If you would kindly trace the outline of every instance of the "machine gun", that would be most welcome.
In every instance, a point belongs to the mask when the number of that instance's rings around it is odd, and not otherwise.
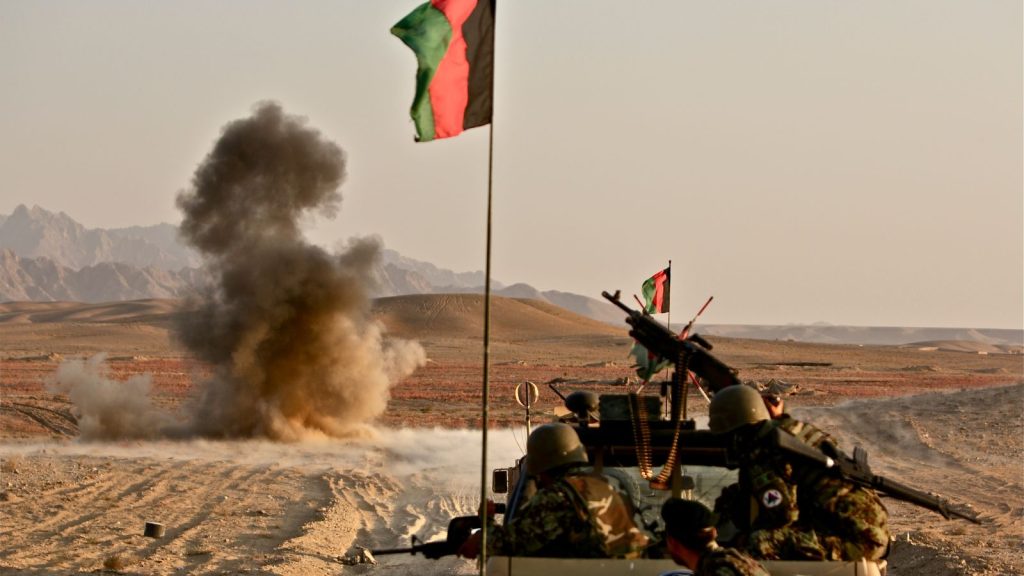
[[[605,291],[601,295],[627,313],[626,323],[631,327],[629,334],[655,355],[678,364],[680,358],[685,358],[685,366],[706,382],[714,393],[728,386],[741,383],[734,370],[709,353],[713,346],[698,334],[689,335],[686,339],[681,338],[666,326],[655,320],[647,313],[632,309],[621,302],[619,290],[613,295]],[[677,378],[685,379],[686,373],[679,374],[677,368]]]
[[[428,542],[423,542],[416,536],[412,535],[412,543],[411,547],[373,550],[369,552],[374,556],[407,553],[413,555],[420,553],[429,559],[438,559],[444,556],[456,554],[462,545],[467,540],[474,530],[481,528],[480,516],[462,516],[452,518],[449,523],[445,540],[440,540]]]
[[[862,448],[856,445],[852,457],[840,452],[832,456],[801,441],[792,435],[776,427],[772,432],[771,442],[777,447],[788,454],[810,461],[826,468],[838,471],[842,478],[861,486],[877,490],[891,497],[923,507],[938,513],[947,519],[958,517],[978,524],[982,523],[977,515],[953,506],[948,502],[932,494],[924,492],[890,479],[874,474],[867,463],[868,453]]]

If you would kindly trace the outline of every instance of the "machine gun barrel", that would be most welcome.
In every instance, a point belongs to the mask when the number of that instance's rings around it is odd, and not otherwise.
[[[379,549],[371,549],[370,552],[375,556],[384,555],[401,554],[405,553],[414,554],[418,549],[414,546],[410,547],[401,548]]]
[[[619,291],[613,295],[603,290],[602,296],[627,313],[626,323],[631,327],[629,334],[652,353],[667,360],[674,361],[682,355],[688,355],[688,368],[707,382],[712,391],[716,392],[728,386],[741,383],[735,371],[710,353],[711,345],[697,334],[682,339],[668,327],[655,320],[648,314],[630,308],[621,302]]]
[[[373,556],[407,553],[414,555],[419,552],[429,559],[438,559],[445,556],[456,554],[463,544],[469,537],[473,531],[481,527],[480,516],[462,516],[452,518],[449,522],[447,533],[445,540],[437,540],[429,542],[420,542],[416,536],[412,536],[412,547],[369,550]]]
[[[809,461],[828,469],[836,470],[845,479],[858,485],[876,490],[889,496],[936,512],[948,519],[954,516],[979,524],[980,520],[975,514],[958,509],[942,498],[916,489],[896,481],[874,474],[867,463],[867,452],[858,446],[855,448],[853,457],[841,453],[834,459],[820,450],[801,441],[783,430],[776,428],[773,432],[774,442],[777,447],[793,456]]]
[[[947,501],[934,495],[916,489],[896,481],[874,474],[866,464],[866,452],[861,451],[859,455],[855,451],[855,458],[841,457],[838,463],[839,470],[846,479],[863,486],[875,489],[892,497],[937,512],[947,519],[958,517],[976,524],[982,524],[977,515],[957,508]]]
[[[453,555],[457,553],[459,546],[444,540],[415,544],[409,547],[372,550],[370,552],[373,556],[377,556],[399,554],[403,554],[407,553],[413,555],[420,552],[425,557],[431,559],[437,559],[449,555]]]

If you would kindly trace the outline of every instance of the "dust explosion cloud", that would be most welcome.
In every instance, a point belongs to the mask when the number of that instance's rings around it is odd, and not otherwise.
[[[196,171],[191,189],[179,195],[176,203],[184,214],[180,235],[201,252],[214,281],[196,303],[198,310],[178,324],[176,333],[191,353],[213,365],[214,377],[205,383],[195,410],[195,426],[203,435],[235,437],[264,436],[285,441],[320,435],[342,437],[360,434],[367,422],[384,411],[392,382],[411,373],[426,361],[422,346],[412,341],[385,340],[382,326],[370,317],[370,291],[381,248],[376,240],[353,240],[342,254],[332,254],[305,241],[300,230],[301,217],[313,212],[333,217],[342,199],[338,189],[345,177],[345,153],[302,120],[285,114],[277,104],[261,104],[251,117],[228,124],[211,152]]]
[[[191,187],[176,198],[182,213],[181,237],[200,252],[211,280],[189,304],[174,327],[176,336],[194,356],[212,365],[212,377],[200,384],[199,394],[182,413],[173,415],[152,406],[149,375],[137,376],[123,382],[110,378],[102,356],[62,364],[49,385],[51,390],[70,395],[83,439],[101,440],[167,437],[263,437],[279,440],[366,435],[369,422],[386,409],[392,384],[426,363],[425,352],[417,342],[385,338],[382,324],[372,319],[370,296],[381,249],[378,239],[353,239],[341,253],[332,254],[307,242],[301,231],[302,219],[313,213],[334,217],[342,200],[338,190],[345,177],[345,153],[298,117],[286,115],[277,103],[259,104],[251,117],[229,123],[194,175]]]
[[[235,437],[262,436],[289,441],[319,435],[342,437],[363,433],[367,422],[385,411],[391,385],[425,363],[425,352],[416,342],[385,340],[382,326],[371,318],[369,292],[380,251],[379,240],[352,240],[342,253],[332,254],[305,241],[301,229],[302,219],[312,213],[335,216],[342,198],[337,190],[346,176],[344,151],[297,117],[286,115],[277,103],[259,104],[251,117],[228,124],[213,149],[197,169],[190,188],[178,196],[177,205],[184,213],[181,236],[201,253],[213,280],[176,327],[177,336],[195,356],[213,365],[213,377],[204,383],[192,416],[194,430],[202,435]]]
[[[107,373],[104,354],[98,354],[86,360],[69,360],[61,363],[55,374],[47,383],[47,389],[52,393],[66,394],[74,406],[73,413],[77,419],[81,438],[88,440],[114,440],[124,438],[147,438],[156,437],[168,432],[173,423],[169,416],[152,405],[150,395],[151,380],[148,374],[136,375],[123,382],[111,378]]]

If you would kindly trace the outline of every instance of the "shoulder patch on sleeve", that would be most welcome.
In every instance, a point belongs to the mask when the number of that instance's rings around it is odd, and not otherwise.
[[[784,500],[782,493],[778,489],[772,488],[762,492],[761,501],[764,507],[770,509],[779,506]]]

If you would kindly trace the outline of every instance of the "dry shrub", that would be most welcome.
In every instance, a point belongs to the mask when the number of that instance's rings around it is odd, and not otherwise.
[[[13,455],[1,460],[0,461],[0,472],[5,473],[17,473],[19,465],[23,464],[21,455]]]
[[[130,564],[129,560],[126,557],[119,554],[114,554],[104,560],[103,565],[104,569],[107,570],[118,572],[125,570]]]
[[[188,557],[207,555],[211,555],[214,551],[211,547],[202,545],[193,545],[186,548],[184,555]]]

